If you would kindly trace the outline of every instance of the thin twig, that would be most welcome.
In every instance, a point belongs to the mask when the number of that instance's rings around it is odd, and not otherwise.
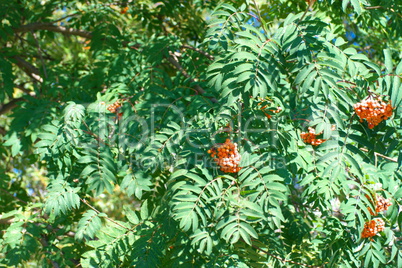
[[[184,45],[180,48],[189,49],[195,51],[203,55],[209,59],[212,60],[214,60],[214,56],[213,56],[206,52],[200,49],[187,45]]]
[[[31,58],[29,57],[36,58],[40,58],[40,55],[33,54],[29,55],[31,54],[20,54],[18,55],[22,58]],[[46,55],[42,55],[43,59],[50,60],[54,60],[54,58],[53,58],[44,51],[42,49],[42,53]]]
[[[43,82],[43,78],[39,75],[39,70],[34,66],[20,57],[18,56],[15,56],[11,57],[15,60],[15,64],[22,69],[25,73],[36,81],[41,83]]]
[[[0,104],[0,115],[4,114],[13,109],[16,107],[17,107],[17,103],[21,101],[25,101],[26,100],[22,97],[18,98],[11,99],[8,103],[2,104]],[[19,89],[32,97],[36,97],[36,93],[33,91],[32,91],[25,89],[23,85],[14,85],[14,87]]]
[[[15,98],[17,99],[12,99],[12,100],[5,104],[0,105],[0,115],[4,114],[13,109],[16,107],[17,107],[17,102],[25,100],[22,98]]]
[[[89,204],[85,199],[80,198],[81,201],[86,205],[93,210],[98,214],[102,213],[94,207]],[[132,230],[128,228],[119,223],[112,219],[106,216],[105,217],[106,219],[115,224],[123,228],[123,229],[130,230]]]
[[[43,56],[42,54],[43,50],[41,48],[35,32],[33,31],[32,30],[32,34],[36,43],[38,51],[38,52],[42,65],[45,78],[49,77],[47,75],[47,73],[46,68]]]
[[[300,23],[300,21],[301,23],[309,10],[312,10],[312,7],[316,1],[317,0],[309,0],[308,5],[308,6],[302,16],[297,24],[298,26]]]
[[[176,55],[172,52],[169,52],[170,56],[170,57],[167,58],[170,63],[183,74],[186,78],[190,79],[191,82],[196,83],[196,82],[181,65],[178,60]],[[205,90],[200,86],[197,84],[195,84],[194,87],[198,94],[203,95],[205,94]],[[218,102],[216,98],[212,97],[208,97],[213,103],[217,103]]]
[[[379,76],[382,78],[382,77],[391,76],[395,76],[402,79],[402,76],[401,76],[397,74],[387,74]]]
[[[255,0],[253,1],[257,12],[258,19],[260,22],[265,34],[268,34],[268,32],[265,25],[264,25],[261,15],[259,8]]]
[[[374,155],[377,156],[381,157],[382,158],[396,163],[398,162],[397,159],[393,158],[391,158],[382,154],[375,152],[374,151]],[[369,152],[369,150],[365,148],[360,148],[360,150],[365,152]]]
[[[383,7],[381,6],[370,6],[366,7],[363,7],[368,10],[373,9],[383,9]]]
[[[66,19],[72,17],[79,15],[81,12],[80,10],[79,12],[67,15],[56,20],[52,21],[52,23],[56,23]]]
[[[368,7],[364,7],[364,9],[368,10],[383,9],[388,10],[392,12],[396,13],[396,15],[402,18],[402,14],[395,12],[396,11],[392,8],[388,8],[381,6],[366,6]]]
[[[305,267],[314,268],[318,268],[325,267],[322,265],[310,265],[297,262],[292,260],[288,260],[284,258],[280,257],[270,253],[269,252],[258,247],[254,245],[250,245],[254,248],[261,251],[262,252],[276,259],[281,261],[282,262],[286,263],[286,262],[298,265]]]
[[[27,83],[22,83],[24,84],[20,84],[14,85],[14,87],[19,89],[25,93],[31,96],[31,97],[35,97],[36,95],[37,94],[33,91],[27,89],[23,86]]]
[[[30,24],[24,25],[18,28],[14,29],[14,32],[18,33],[19,32],[25,32],[39,30],[47,30],[71,35],[75,35],[90,39],[92,37],[92,33],[90,32],[78,29],[69,28],[61,26],[54,25],[50,23],[32,23]]]
[[[89,131],[83,130],[83,132],[94,137],[98,142],[108,146],[110,147],[111,145],[103,140],[90,130],[90,127],[85,123],[87,122],[83,121],[82,122],[86,127],[88,130]]]
[[[356,87],[356,83],[346,80],[340,80],[338,81],[337,82],[337,83],[341,83],[341,82],[350,84],[354,86],[355,87]]]
[[[12,197],[25,204],[29,204],[27,202],[21,199],[16,196],[15,196],[8,191],[2,188],[0,188],[0,192],[1,191]]]

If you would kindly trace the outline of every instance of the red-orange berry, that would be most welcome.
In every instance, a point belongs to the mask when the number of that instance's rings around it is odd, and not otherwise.
[[[120,12],[122,14],[124,14],[128,11],[129,7],[127,6],[123,8],[122,8]]]
[[[115,114],[119,115],[119,110],[122,105],[120,101],[121,100],[118,100],[112,104],[108,106],[107,110],[108,110],[113,113],[117,113]]]
[[[386,103],[380,98],[370,96],[369,98],[365,99],[360,102],[354,104],[354,112],[358,115],[360,123],[364,121],[364,119],[367,121],[369,129],[372,129],[380,123],[385,120],[392,116],[393,109],[391,105]]]
[[[239,165],[241,158],[237,148],[237,144],[230,141],[230,139],[226,139],[225,143],[221,144],[219,147],[215,148],[211,148],[211,149],[207,151],[218,165],[220,166],[220,170],[226,173],[237,173],[241,168],[237,165]]]
[[[309,132],[308,133],[304,132],[301,133],[300,136],[303,140],[305,143],[310,144],[314,146],[320,145],[321,144],[327,140],[325,139],[317,139],[316,137],[315,130],[311,127],[308,128]]]
[[[385,211],[389,208],[388,207],[392,205],[392,204],[389,199],[385,199],[385,198],[379,195],[376,195],[375,198],[374,202],[371,199],[371,198],[366,195],[366,196],[370,201],[374,203],[375,202],[375,211],[374,213],[370,207],[367,208],[372,216],[376,216],[379,212]]]
[[[385,229],[385,225],[384,221],[380,218],[376,218],[372,220],[365,223],[364,228],[361,235],[362,238],[366,238],[375,236],[377,233],[382,231]]]

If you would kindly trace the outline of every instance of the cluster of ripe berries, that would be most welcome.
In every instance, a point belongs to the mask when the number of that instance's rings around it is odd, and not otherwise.
[[[361,122],[363,122],[363,119],[366,119],[368,123],[368,129],[372,129],[384,120],[386,120],[392,116],[393,109],[391,105],[383,102],[381,98],[375,99],[370,98],[361,101],[361,102],[354,104],[354,109],[356,113],[359,117]]]
[[[365,225],[361,235],[362,238],[366,238],[375,236],[377,233],[382,231],[385,229],[385,225],[384,221],[380,218],[376,218],[372,220],[365,223]]]
[[[113,113],[119,112],[118,111],[119,109],[122,105],[120,101],[121,100],[118,100],[116,101],[112,104],[108,106],[107,110],[108,110]]]
[[[108,109],[111,113],[115,113],[118,117],[120,119],[123,114],[124,113],[120,113],[119,111],[122,105],[123,104],[119,101],[121,100],[118,100],[116,101],[112,104],[107,107],[107,111]]]
[[[318,139],[316,138],[315,129],[314,129],[311,127],[308,128],[309,132],[302,132],[300,135],[300,136],[303,140],[305,143],[310,144],[316,146],[321,144],[327,140],[325,139]]]
[[[226,173],[236,173],[242,169],[238,166],[240,162],[241,158],[241,157],[238,151],[237,144],[238,143],[233,143],[229,140],[231,139],[226,139],[225,143],[221,144],[219,147],[208,150],[208,152],[214,160],[220,167],[220,170]]]
[[[392,205],[392,204],[389,200],[384,198],[385,197],[380,196],[376,196],[376,208],[374,213],[371,209],[372,208],[368,208],[369,211],[372,216],[376,216],[379,212],[385,211],[389,208],[388,207]],[[368,199],[370,199],[369,197]]]
[[[374,236],[379,232],[383,231],[385,227],[385,225],[384,221],[380,218],[376,218],[372,220],[367,222],[366,222],[363,230],[361,236],[363,238],[373,237]],[[392,204],[389,200],[384,198],[384,197],[375,195],[375,199],[376,203],[376,208],[374,213],[371,209],[372,208],[368,208],[369,211],[372,216],[377,216],[379,212],[386,211]],[[367,195],[365,196],[370,200],[371,200]]]

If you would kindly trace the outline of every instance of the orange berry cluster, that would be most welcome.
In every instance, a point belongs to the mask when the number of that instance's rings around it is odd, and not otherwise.
[[[361,102],[354,104],[354,109],[356,113],[359,117],[361,122],[363,122],[363,119],[366,119],[368,123],[368,129],[372,129],[384,120],[386,120],[392,116],[393,109],[391,105],[383,102],[381,98],[373,99],[369,98],[361,101]]]
[[[389,208],[388,207],[392,205],[392,204],[389,200],[384,198],[385,197],[380,196],[376,196],[376,208],[374,213],[369,206],[368,210],[372,216],[376,216],[379,212],[385,211]],[[367,195],[366,196],[367,198],[371,200]]]
[[[220,170],[226,173],[236,173],[242,169],[238,166],[240,162],[241,158],[240,154],[239,153],[238,154],[237,143],[233,143],[229,140],[231,139],[226,139],[225,143],[221,144],[219,147],[210,149],[208,152],[214,160],[220,167]]]
[[[113,113],[115,113],[118,117],[118,119],[122,119],[121,118],[123,114],[119,112],[120,108],[122,105],[121,101],[119,100],[118,100],[112,104],[108,106],[107,110],[108,110]]]
[[[319,145],[326,141],[326,139],[317,139],[316,137],[315,130],[311,127],[308,128],[309,132],[302,132],[300,135],[300,136],[303,140],[305,143],[314,145],[315,146]]]
[[[375,236],[377,233],[382,231],[385,229],[385,225],[384,221],[380,218],[376,218],[372,220],[365,223],[364,228],[361,235],[362,238],[366,238]]]
[[[120,101],[121,100],[118,100],[112,104],[108,106],[107,110],[108,110],[113,113],[117,113],[119,109],[122,105]]]

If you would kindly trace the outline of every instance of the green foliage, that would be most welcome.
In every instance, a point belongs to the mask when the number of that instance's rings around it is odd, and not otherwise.
[[[78,240],[87,239],[89,240],[94,238],[96,233],[98,232],[101,227],[102,223],[100,217],[101,216],[105,216],[107,215],[103,213],[99,215],[96,211],[92,210],[89,210],[84,213],[82,217],[78,223],[77,231],[74,237]]]
[[[0,136],[2,141],[0,175],[0,267],[346,267],[402,267],[402,189],[402,120],[401,2],[397,1],[374,0],[308,1],[130,1],[11,1],[0,3],[0,87]],[[393,106],[393,115],[372,128],[355,113],[353,105],[364,99],[380,97]],[[207,150],[216,150],[227,139],[237,144],[241,159],[237,173],[224,173]],[[361,238],[366,223],[380,217],[386,226],[371,238]],[[312,127],[322,143],[317,146],[306,143],[300,135]],[[380,196],[392,203],[384,211],[372,213]]]
[[[56,217],[66,213],[70,210],[74,208],[78,208],[80,205],[79,195],[77,193],[81,189],[77,188],[73,188],[68,185],[65,181],[60,179],[56,179],[49,184],[48,189],[47,199],[45,205],[45,212]]]

